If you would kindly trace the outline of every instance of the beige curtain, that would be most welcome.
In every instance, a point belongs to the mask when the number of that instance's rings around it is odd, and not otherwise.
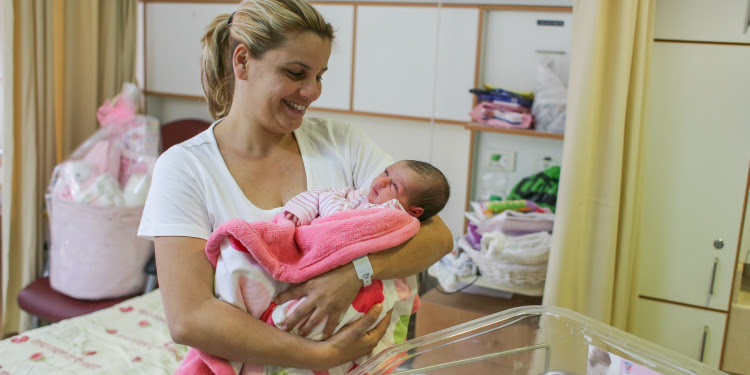
[[[43,241],[43,195],[49,173],[54,165],[54,139],[52,89],[52,0],[15,0],[3,2],[2,22],[4,31],[13,32],[10,36],[10,46],[4,43],[3,52],[4,66],[10,65],[10,74],[5,80],[6,90],[4,111],[3,136],[2,263],[3,333],[18,331],[19,327],[26,324],[16,303],[16,297],[21,288],[40,274],[41,268],[40,252]]]
[[[566,129],[555,228],[543,303],[574,310],[627,331],[637,300],[637,226],[640,210],[641,134],[647,90],[648,72],[653,34],[654,0],[611,1],[607,0],[580,0],[575,2],[573,14],[573,35]]]
[[[3,170],[2,249],[0,253],[1,305],[0,333],[6,334],[28,329],[28,318],[19,308],[16,301],[18,291],[42,274],[42,245],[45,241],[44,196],[53,167],[96,130],[96,110],[103,100],[118,93],[123,82],[133,81],[135,74],[136,24],[136,0],[3,0],[2,5],[3,49],[4,72],[11,71],[5,80],[5,110],[3,116]]]
[[[0,52],[4,58],[2,60],[2,74],[3,80],[2,91],[3,100],[0,104],[2,111],[0,114],[0,129],[3,133],[3,138],[7,137],[5,134],[6,124],[12,123],[13,116],[12,101],[4,98],[11,98],[13,91],[13,60],[7,57],[12,50],[13,38],[13,18],[8,15],[13,15],[13,4],[8,1],[0,1],[0,44],[2,48]],[[4,250],[6,246],[4,242],[4,237],[1,233],[5,231],[5,220],[1,219],[8,216],[0,209],[0,316],[5,311],[6,280],[8,265],[8,258]],[[10,179],[5,176],[9,168],[3,168],[0,174],[0,185]],[[0,339],[3,335],[4,319],[0,318]],[[7,199],[5,188],[0,196],[3,202]],[[7,163],[8,157],[4,157],[3,163]],[[9,149],[5,148],[3,152],[8,153]]]
[[[64,122],[62,146],[64,155],[69,155],[75,148],[89,137],[99,126],[95,118],[96,111],[105,99],[112,97],[119,93],[124,82],[135,82],[135,76],[137,25],[137,0],[64,0],[65,26],[64,49],[65,53],[64,72],[65,89],[64,102]]]

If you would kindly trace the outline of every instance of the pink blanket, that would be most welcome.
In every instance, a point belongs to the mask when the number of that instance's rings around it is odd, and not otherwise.
[[[247,222],[240,219],[233,219],[221,225],[213,232],[206,245],[206,255],[215,268],[221,252],[221,246],[227,239],[234,250],[248,253],[251,262],[261,266],[273,279],[288,283],[302,282],[351,261],[357,257],[396,246],[411,238],[419,229],[420,225],[417,219],[400,210],[373,208],[344,211],[314,220],[310,225],[297,227],[281,214],[268,221]],[[236,370],[225,360],[190,348],[189,353],[175,374],[234,374]],[[247,311],[251,311],[249,297],[244,295],[242,304],[248,306]],[[413,301],[409,300],[408,309],[411,313]],[[268,302],[259,302],[266,307]],[[246,365],[243,372],[248,369]]]
[[[240,219],[232,219],[218,227],[209,238],[206,248],[206,255],[215,268],[220,251],[220,245],[225,238],[229,239],[236,250],[244,248],[275,280],[291,283],[298,283],[347,263],[360,256],[397,246],[410,238],[420,229],[419,221],[405,212],[391,209],[372,208],[370,209],[348,210],[325,217],[315,219],[310,225],[297,227],[280,214],[269,221],[246,222]]]

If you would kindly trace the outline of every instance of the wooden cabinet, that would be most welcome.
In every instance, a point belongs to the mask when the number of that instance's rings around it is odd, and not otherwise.
[[[647,124],[643,131],[644,164],[642,194],[643,208],[640,232],[640,294],[636,333],[647,339],[693,358],[698,358],[702,330],[708,326],[704,362],[719,367],[721,358],[725,327],[730,306],[744,203],[750,148],[750,107],[747,103],[750,96],[750,45],[732,44],[743,39],[742,25],[737,25],[733,17],[747,11],[747,1],[731,1],[713,2],[658,0],[656,4],[656,40],[652,53]],[[731,33],[726,24],[734,25]]]
[[[750,76],[746,73],[750,64],[750,47],[704,44],[664,43],[656,42],[653,48],[648,126],[645,130],[644,210],[641,243],[641,282],[640,294],[682,303],[727,311],[729,302],[744,200],[747,164],[750,159],[750,107],[746,104],[750,96]]]
[[[691,358],[718,368],[723,344],[726,315],[722,313],[703,309],[699,309],[645,299],[641,299],[638,308],[638,322],[635,334],[649,341],[653,342]]]
[[[654,38],[659,39],[740,43],[750,43],[750,31],[748,27],[750,23],[750,0],[722,0],[716,1],[694,0],[658,0],[656,3],[654,33]]]

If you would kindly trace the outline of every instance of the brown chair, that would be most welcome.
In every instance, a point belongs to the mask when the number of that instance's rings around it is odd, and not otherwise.
[[[66,319],[86,314],[112,306],[140,294],[96,301],[75,299],[52,289],[47,270],[45,274],[22,289],[17,298],[18,303],[21,308],[33,316],[32,324],[36,329],[40,324],[40,320],[52,323]],[[166,150],[172,146],[188,139],[207,129],[211,123],[201,120],[190,119],[174,121],[164,124],[160,129],[162,150]],[[143,270],[149,275],[145,292],[149,292],[156,287],[156,269],[155,260],[153,255]]]
[[[179,120],[166,123],[160,128],[162,151],[163,152],[174,145],[189,139],[210,127],[211,123],[197,119],[187,119],[183,120]]]

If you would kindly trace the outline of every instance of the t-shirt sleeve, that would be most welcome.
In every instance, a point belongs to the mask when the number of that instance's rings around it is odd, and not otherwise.
[[[152,177],[152,181],[145,205],[138,233],[140,237],[152,240],[158,236],[168,236],[191,237],[208,239],[212,230],[206,207],[206,195],[202,193],[202,185],[186,159],[190,157],[182,148],[176,145],[159,157],[155,165]]]
[[[384,171],[386,167],[394,163],[394,159],[384,151],[368,136],[361,130],[353,126],[349,126],[350,150],[351,154],[354,188],[357,189],[370,185],[374,178]]]

